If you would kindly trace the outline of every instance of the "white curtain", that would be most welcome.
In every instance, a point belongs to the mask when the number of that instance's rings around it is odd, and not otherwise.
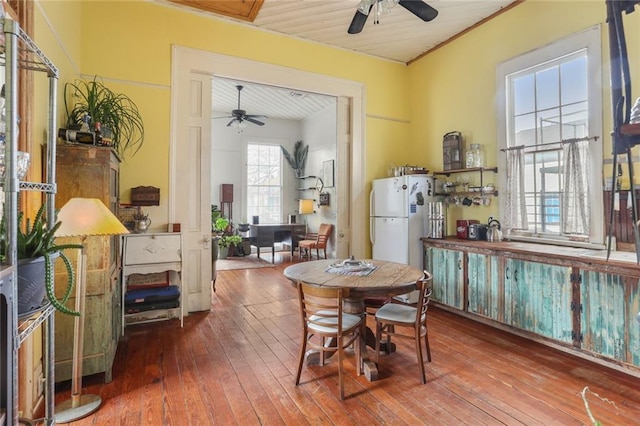
[[[506,229],[517,229],[528,230],[528,224],[525,198],[524,175],[524,146],[513,149],[506,150],[507,160],[507,188],[504,224]]]
[[[564,189],[562,197],[563,209],[563,227],[562,232],[568,234],[574,234],[589,235],[589,227],[590,211],[588,201],[588,192],[587,188],[588,182],[587,171],[587,167],[589,156],[589,141],[579,141],[581,142],[567,143],[563,144],[564,166],[563,174],[564,182]]]

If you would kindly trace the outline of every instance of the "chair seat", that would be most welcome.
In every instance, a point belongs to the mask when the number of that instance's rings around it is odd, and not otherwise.
[[[313,322],[309,322],[308,327],[312,330],[325,333],[336,332],[337,328],[337,317],[322,318],[322,315],[312,315],[310,318],[311,321],[318,321],[315,323]],[[343,313],[342,320],[342,325],[343,331],[352,328],[361,321],[361,317],[353,314]],[[319,311],[318,314],[335,315],[337,311]],[[318,322],[326,325],[327,326],[322,326],[316,323]]]
[[[306,248],[316,248],[316,241],[314,240],[302,240],[298,242],[299,247]]]
[[[397,322],[406,323],[410,325],[414,323],[416,319],[416,308],[411,306],[391,303],[389,303],[379,308],[375,316],[377,320]]]

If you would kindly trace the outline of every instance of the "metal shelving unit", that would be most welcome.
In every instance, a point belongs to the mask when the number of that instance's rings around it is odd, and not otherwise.
[[[50,305],[46,305],[38,312],[28,317],[18,320],[17,305],[17,252],[16,248],[18,196],[19,191],[38,191],[46,194],[47,216],[49,223],[54,223],[55,215],[55,168],[56,128],[55,117],[58,70],[14,20],[8,19],[0,19],[5,42],[0,44],[0,66],[4,67],[5,75],[6,122],[5,141],[5,178],[0,183],[4,200],[2,214],[6,224],[6,257],[0,265],[0,426],[4,424],[18,424],[18,350],[22,342],[37,328],[44,324],[44,353],[43,360],[45,408],[45,417],[41,423],[52,426],[55,422],[54,416],[54,308]],[[18,93],[18,70],[26,70],[45,73],[49,81],[48,130],[46,168],[47,172],[46,181],[42,183],[19,182],[17,173],[18,117],[17,105]]]

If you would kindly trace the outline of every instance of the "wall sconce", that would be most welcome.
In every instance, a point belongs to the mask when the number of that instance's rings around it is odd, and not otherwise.
[[[299,202],[299,214],[310,214],[315,213],[314,208],[314,201],[316,200],[310,199],[300,199]]]
[[[330,204],[330,197],[329,193],[325,192],[323,192],[319,194],[319,201],[318,205],[321,206],[329,206]]]

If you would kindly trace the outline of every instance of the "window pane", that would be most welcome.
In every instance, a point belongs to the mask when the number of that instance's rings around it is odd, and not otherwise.
[[[587,102],[583,101],[572,105],[565,106],[561,109],[562,113],[562,139],[580,138],[588,136],[588,119]]]
[[[559,66],[555,66],[545,70],[537,72],[535,81],[536,87],[536,109],[538,110],[550,108],[554,108],[559,106]]]
[[[561,95],[562,103],[565,104],[587,101],[588,86],[587,81],[587,60],[586,56],[580,56],[561,65],[560,69],[561,77]]]
[[[555,108],[550,110],[539,111],[537,116],[539,129],[538,132],[539,138],[538,143],[540,144],[558,142],[561,140],[560,133],[560,127],[561,125],[559,113],[559,109]]]
[[[513,79],[512,87],[513,95],[514,115],[520,115],[533,112],[535,109],[534,82],[534,78],[532,74],[529,74]]]
[[[260,223],[280,223],[282,211],[282,194],[281,151],[279,145],[259,144],[247,144],[247,217],[259,216]]]
[[[523,115],[521,116],[515,117],[515,142],[512,146],[518,146],[522,145],[529,146],[535,145],[536,141],[536,116],[534,112],[530,114]]]

